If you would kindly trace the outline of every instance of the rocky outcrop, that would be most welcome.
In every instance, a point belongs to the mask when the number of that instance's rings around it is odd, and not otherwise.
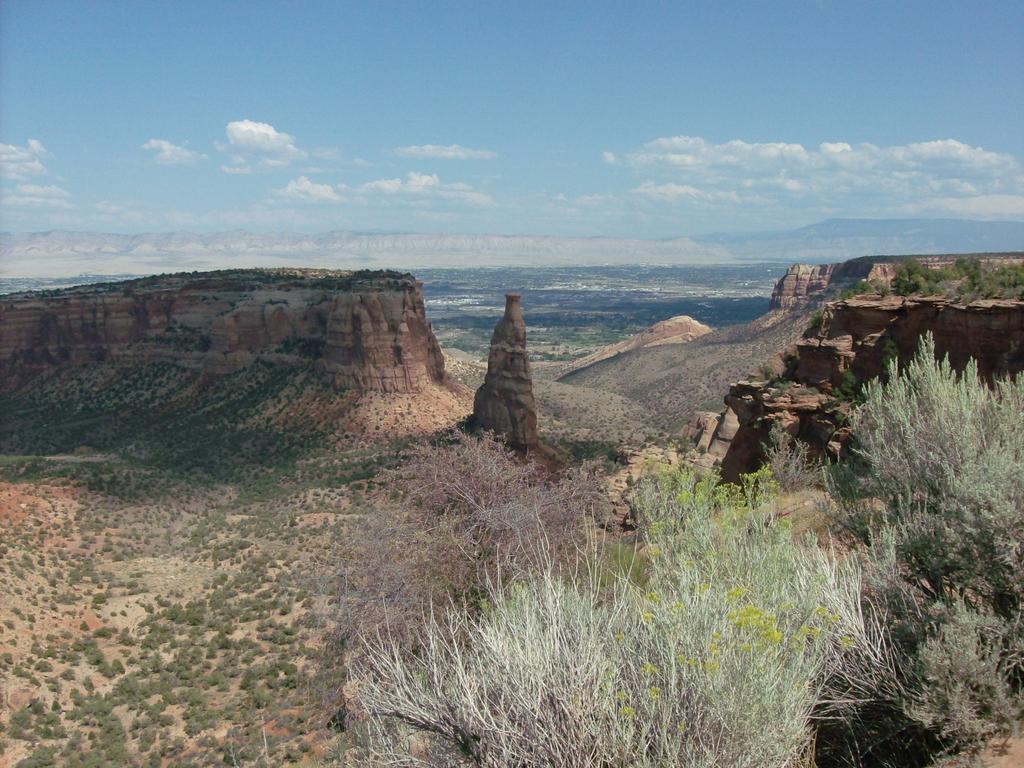
[[[697,412],[691,419],[684,430],[684,436],[694,444],[698,454],[698,464],[709,467],[719,463],[724,459],[739,426],[735,412],[729,407],[722,412]]]
[[[564,375],[618,355],[628,351],[659,346],[684,344],[712,331],[711,327],[704,324],[687,315],[679,315],[657,323],[642,331],[620,342],[603,347],[588,355],[572,362],[560,375]]]
[[[789,434],[807,443],[818,456],[840,457],[845,453],[850,435],[847,425],[850,408],[849,395],[866,381],[882,375],[891,359],[907,361],[915,354],[921,336],[929,331],[934,337],[938,356],[947,356],[955,369],[962,370],[973,357],[982,376],[989,378],[1024,372],[1024,301],[999,299],[981,300],[963,304],[941,297],[912,297],[864,295],[826,305],[818,327],[766,366],[779,374],[773,381],[749,380],[732,385],[725,404],[737,415],[738,427],[723,461],[723,474],[728,480],[758,467],[772,425],[778,423]]]
[[[507,293],[504,316],[495,329],[491,341],[486,378],[475,394],[472,422],[476,428],[491,431],[502,437],[508,445],[521,454],[537,453],[541,447],[537,425],[537,416],[532,383],[531,370],[526,348],[526,330],[520,307],[520,295]]]
[[[0,298],[0,389],[9,390],[60,366],[105,362],[132,364],[171,361],[212,377],[238,371],[258,360],[277,365],[312,365],[340,389],[407,394],[444,381],[444,359],[426,316],[420,285],[411,275],[393,272],[343,272],[323,270],[236,270],[172,275],[53,291],[11,295]]]
[[[895,273],[895,263],[862,259],[856,259],[842,263],[818,265],[814,266],[802,264],[791,265],[784,276],[776,283],[771,296],[769,309],[788,309],[805,306],[816,301],[820,301],[829,290],[852,286],[863,280],[879,285],[889,285]]]

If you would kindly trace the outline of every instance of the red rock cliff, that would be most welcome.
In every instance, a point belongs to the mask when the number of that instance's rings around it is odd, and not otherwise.
[[[895,263],[857,259],[837,264],[826,264],[813,266],[801,264],[791,265],[784,276],[776,283],[771,296],[769,309],[788,309],[804,305],[823,298],[823,294],[830,288],[851,286],[862,280],[887,285],[892,280],[895,270]]]
[[[320,270],[240,270],[160,276],[118,283],[0,297],[0,389],[10,390],[59,366],[104,361],[131,363],[170,360],[209,375],[231,373],[259,360],[281,365],[312,364],[340,388],[399,393],[416,392],[429,383],[441,383],[444,378],[443,356],[427,320],[420,285],[411,275],[391,272],[343,272]]]
[[[850,406],[839,394],[844,381],[862,382],[879,376],[893,356],[905,362],[915,354],[920,337],[928,331],[935,337],[937,355],[948,356],[953,367],[961,370],[970,358],[976,359],[980,373],[987,378],[1024,372],[1024,302],[1016,300],[983,300],[962,304],[940,297],[911,297],[864,295],[826,305],[819,327],[780,356],[774,367],[787,372],[775,382],[748,380],[733,385],[725,401],[740,422],[723,461],[723,476],[730,480],[755,469],[763,458],[763,446],[774,423],[779,423],[790,434],[808,443],[817,455],[842,456],[850,435],[846,424]]]

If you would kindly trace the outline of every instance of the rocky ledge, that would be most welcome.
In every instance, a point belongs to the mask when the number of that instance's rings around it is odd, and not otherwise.
[[[941,297],[911,297],[864,295],[827,304],[817,325],[805,337],[765,365],[762,377],[734,383],[725,399],[728,409],[725,415],[693,428],[697,440],[707,435],[708,448],[722,454],[720,434],[733,432],[732,417],[737,425],[722,459],[722,475],[729,480],[756,468],[764,458],[764,447],[773,424],[779,423],[787,433],[803,441],[819,456],[841,457],[847,450],[850,434],[847,426],[852,397],[863,383],[882,374],[890,360],[908,361],[915,353],[921,336],[928,331],[935,337],[937,355],[947,356],[955,369],[962,370],[973,357],[982,376],[989,378],[1024,372],[1024,301],[997,299],[960,303]]]
[[[167,275],[97,285],[0,297],[0,390],[11,390],[58,367],[103,362],[134,364],[169,360],[211,376],[235,372],[258,360],[279,365],[312,365],[341,389],[393,393],[411,393],[444,381],[444,359],[426,316],[420,284],[409,274],[385,271],[285,270],[238,270]]]

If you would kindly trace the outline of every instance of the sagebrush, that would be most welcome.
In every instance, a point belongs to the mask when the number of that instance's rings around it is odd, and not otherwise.
[[[813,542],[797,543],[786,526],[773,522],[769,502],[772,489],[765,472],[735,491],[684,469],[640,484],[634,496],[646,543],[646,583],[621,577],[605,590],[592,566],[561,574],[549,569],[516,581],[489,585],[483,612],[454,611],[428,621],[416,654],[383,635],[369,635],[354,672],[376,762],[392,765],[569,766],[792,766],[809,755],[815,718],[839,717],[862,690],[881,685],[861,678],[888,668],[881,633],[860,615],[860,575],[853,561],[840,562]]]
[[[848,749],[847,761],[853,764],[884,764],[884,756],[897,752],[903,765],[924,764],[937,754],[977,751],[992,735],[1009,733],[1022,713],[1021,683],[1024,672],[1024,428],[1024,378],[986,383],[972,361],[959,373],[945,359],[936,361],[934,340],[926,335],[915,358],[901,370],[895,361],[890,363],[887,380],[867,384],[864,404],[853,418],[857,461],[832,470],[830,477],[840,523],[867,548],[868,607],[885,620],[899,654],[904,694],[869,713],[858,726],[875,737]],[[862,744],[871,743],[872,754],[864,754]]]

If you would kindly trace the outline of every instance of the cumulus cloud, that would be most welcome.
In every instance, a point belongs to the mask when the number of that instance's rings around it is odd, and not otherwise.
[[[70,200],[70,193],[60,187],[52,185],[19,184],[12,193],[5,191],[3,195],[3,203],[11,207],[61,210],[67,210],[74,207]]]
[[[164,165],[193,165],[205,158],[203,154],[175,144],[167,140],[152,138],[140,147],[145,150],[149,150],[154,152],[153,158],[156,163]]]
[[[227,143],[217,142],[216,147],[229,155],[229,163],[221,167],[227,173],[248,173],[255,169],[265,169],[284,168],[294,162],[304,160],[309,154],[296,146],[294,137],[287,133],[278,131],[273,125],[246,119],[227,123],[225,130]]]
[[[29,138],[25,146],[0,143],[0,174],[6,178],[19,181],[46,174],[47,170],[42,160],[51,155],[38,139]]]
[[[492,150],[466,148],[457,144],[447,145],[440,145],[427,144],[423,145],[414,145],[399,147],[394,150],[395,154],[404,157],[423,159],[463,160],[472,159],[492,159],[498,156]]]
[[[341,197],[332,185],[316,183],[304,175],[292,181],[277,193],[284,198],[301,201],[326,202],[341,202]]]
[[[1018,217],[1016,198],[1024,193],[1024,171],[1017,158],[951,139],[936,140],[884,147],[869,143],[823,142],[813,148],[797,143],[731,141],[716,143],[692,135],[656,138],[636,150],[616,156],[606,151],[604,162],[619,162],[634,169],[644,181],[632,191],[641,197],[666,203],[719,202],[747,203],[765,206],[829,209],[847,216],[915,207],[960,214],[1004,211],[1007,216]]]

